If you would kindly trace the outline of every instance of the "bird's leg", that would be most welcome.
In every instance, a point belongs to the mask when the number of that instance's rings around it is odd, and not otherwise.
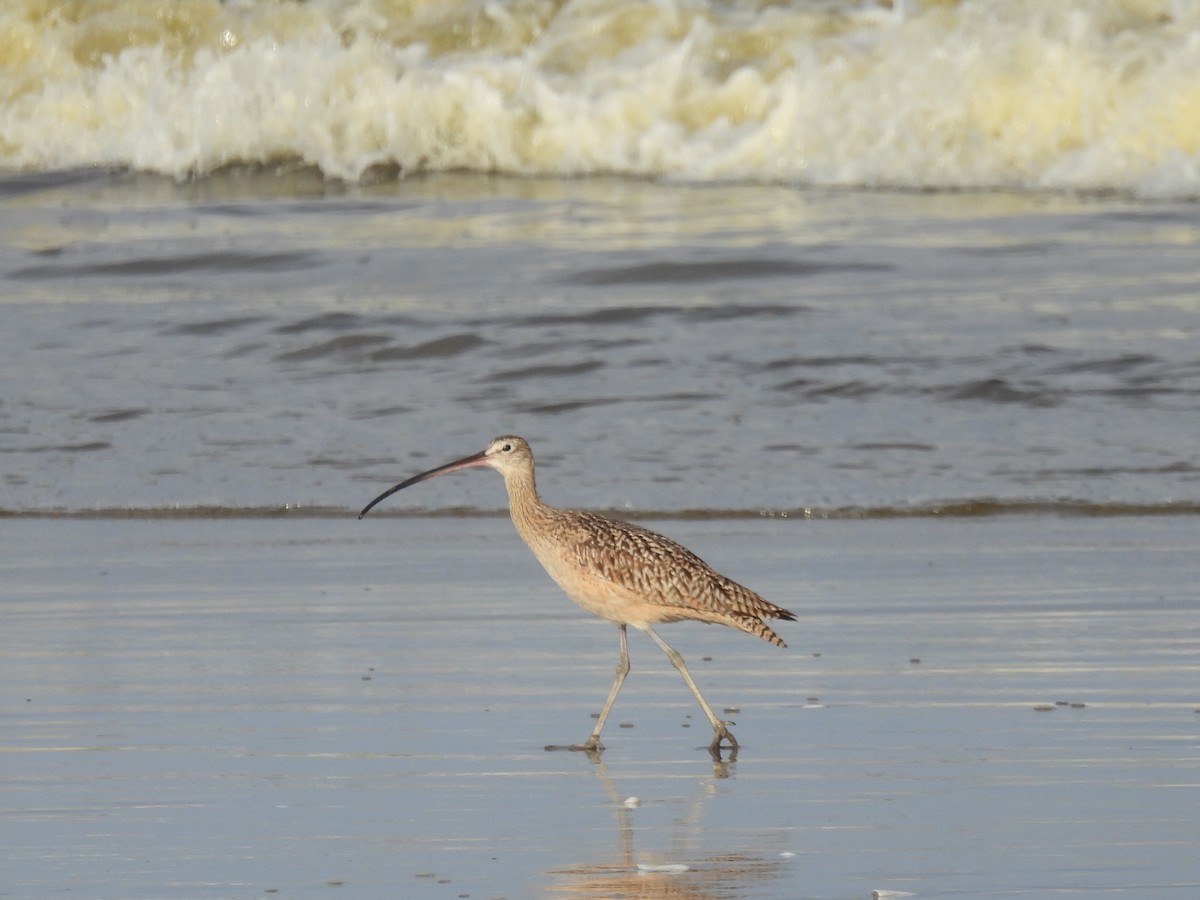
[[[627,646],[627,632],[625,623],[618,624],[620,641],[620,653],[612,687],[599,715],[596,726],[588,739],[583,746],[598,750],[603,749],[599,739],[604,725],[623,683],[630,670]]]
[[[594,753],[605,749],[600,742],[600,734],[625,678],[630,670],[627,646],[627,632],[625,624],[619,622],[620,654],[612,687],[599,715],[597,723],[590,736],[584,743],[564,746],[558,745],[547,746],[545,750],[555,750],[564,749]]]
[[[714,730],[714,737],[709,749],[715,759],[720,759],[721,744],[723,740],[728,742],[732,760],[737,756],[738,744],[732,733],[728,730],[728,726],[735,723],[719,720],[703,697],[698,687],[690,675],[682,657],[649,627],[642,627],[644,631],[654,640],[667,656],[673,665],[677,669],[696,698]]]

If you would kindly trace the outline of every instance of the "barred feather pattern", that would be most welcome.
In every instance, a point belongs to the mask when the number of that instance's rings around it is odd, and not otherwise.
[[[550,575],[575,602],[599,615],[621,621],[620,612],[602,611],[594,598],[611,596],[610,607],[617,611],[623,601],[631,615],[628,621],[636,625],[635,608],[648,623],[690,620],[727,625],[785,648],[785,642],[762,620],[766,619],[795,620],[794,614],[721,574],[683,546],[649,529],[590,513],[556,508],[543,503],[536,492],[531,453],[527,463],[502,469],[510,500],[510,510],[516,528]]]
[[[594,576],[636,593],[645,602],[678,611],[678,619],[696,619],[728,624],[782,647],[786,644],[762,619],[794,620],[792,613],[767,601],[755,592],[717,572],[691,551],[660,534],[638,526],[576,511],[572,516],[586,536],[573,544],[577,562]]]

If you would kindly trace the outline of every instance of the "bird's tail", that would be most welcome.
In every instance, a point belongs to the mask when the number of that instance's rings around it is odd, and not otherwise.
[[[766,624],[760,620],[748,618],[738,620],[738,625],[743,631],[761,638],[781,648],[786,648],[787,646],[783,639]]]

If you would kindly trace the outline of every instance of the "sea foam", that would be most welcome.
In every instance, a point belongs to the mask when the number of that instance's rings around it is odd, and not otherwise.
[[[100,0],[67,6],[42,0],[13,0],[0,15],[0,166],[20,171],[107,165],[191,177],[234,165],[308,164],[339,180],[454,169],[534,175],[614,174],[700,181],[735,181],[928,189],[998,188],[1109,191],[1173,198],[1200,196],[1200,2],[988,0],[894,3],[598,0],[437,3],[414,0],[313,0],[304,4],[176,0]]]

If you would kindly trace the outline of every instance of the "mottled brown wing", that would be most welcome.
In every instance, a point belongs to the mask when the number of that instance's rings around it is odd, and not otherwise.
[[[644,528],[594,515],[577,513],[579,526],[569,543],[578,561],[595,575],[636,593],[646,602],[669,607],[704,610],[737,620],[771,618],[791,620],[795,617],[787,610],[770,603],[754,592],[717,572],[692,552],[666,537]]]

